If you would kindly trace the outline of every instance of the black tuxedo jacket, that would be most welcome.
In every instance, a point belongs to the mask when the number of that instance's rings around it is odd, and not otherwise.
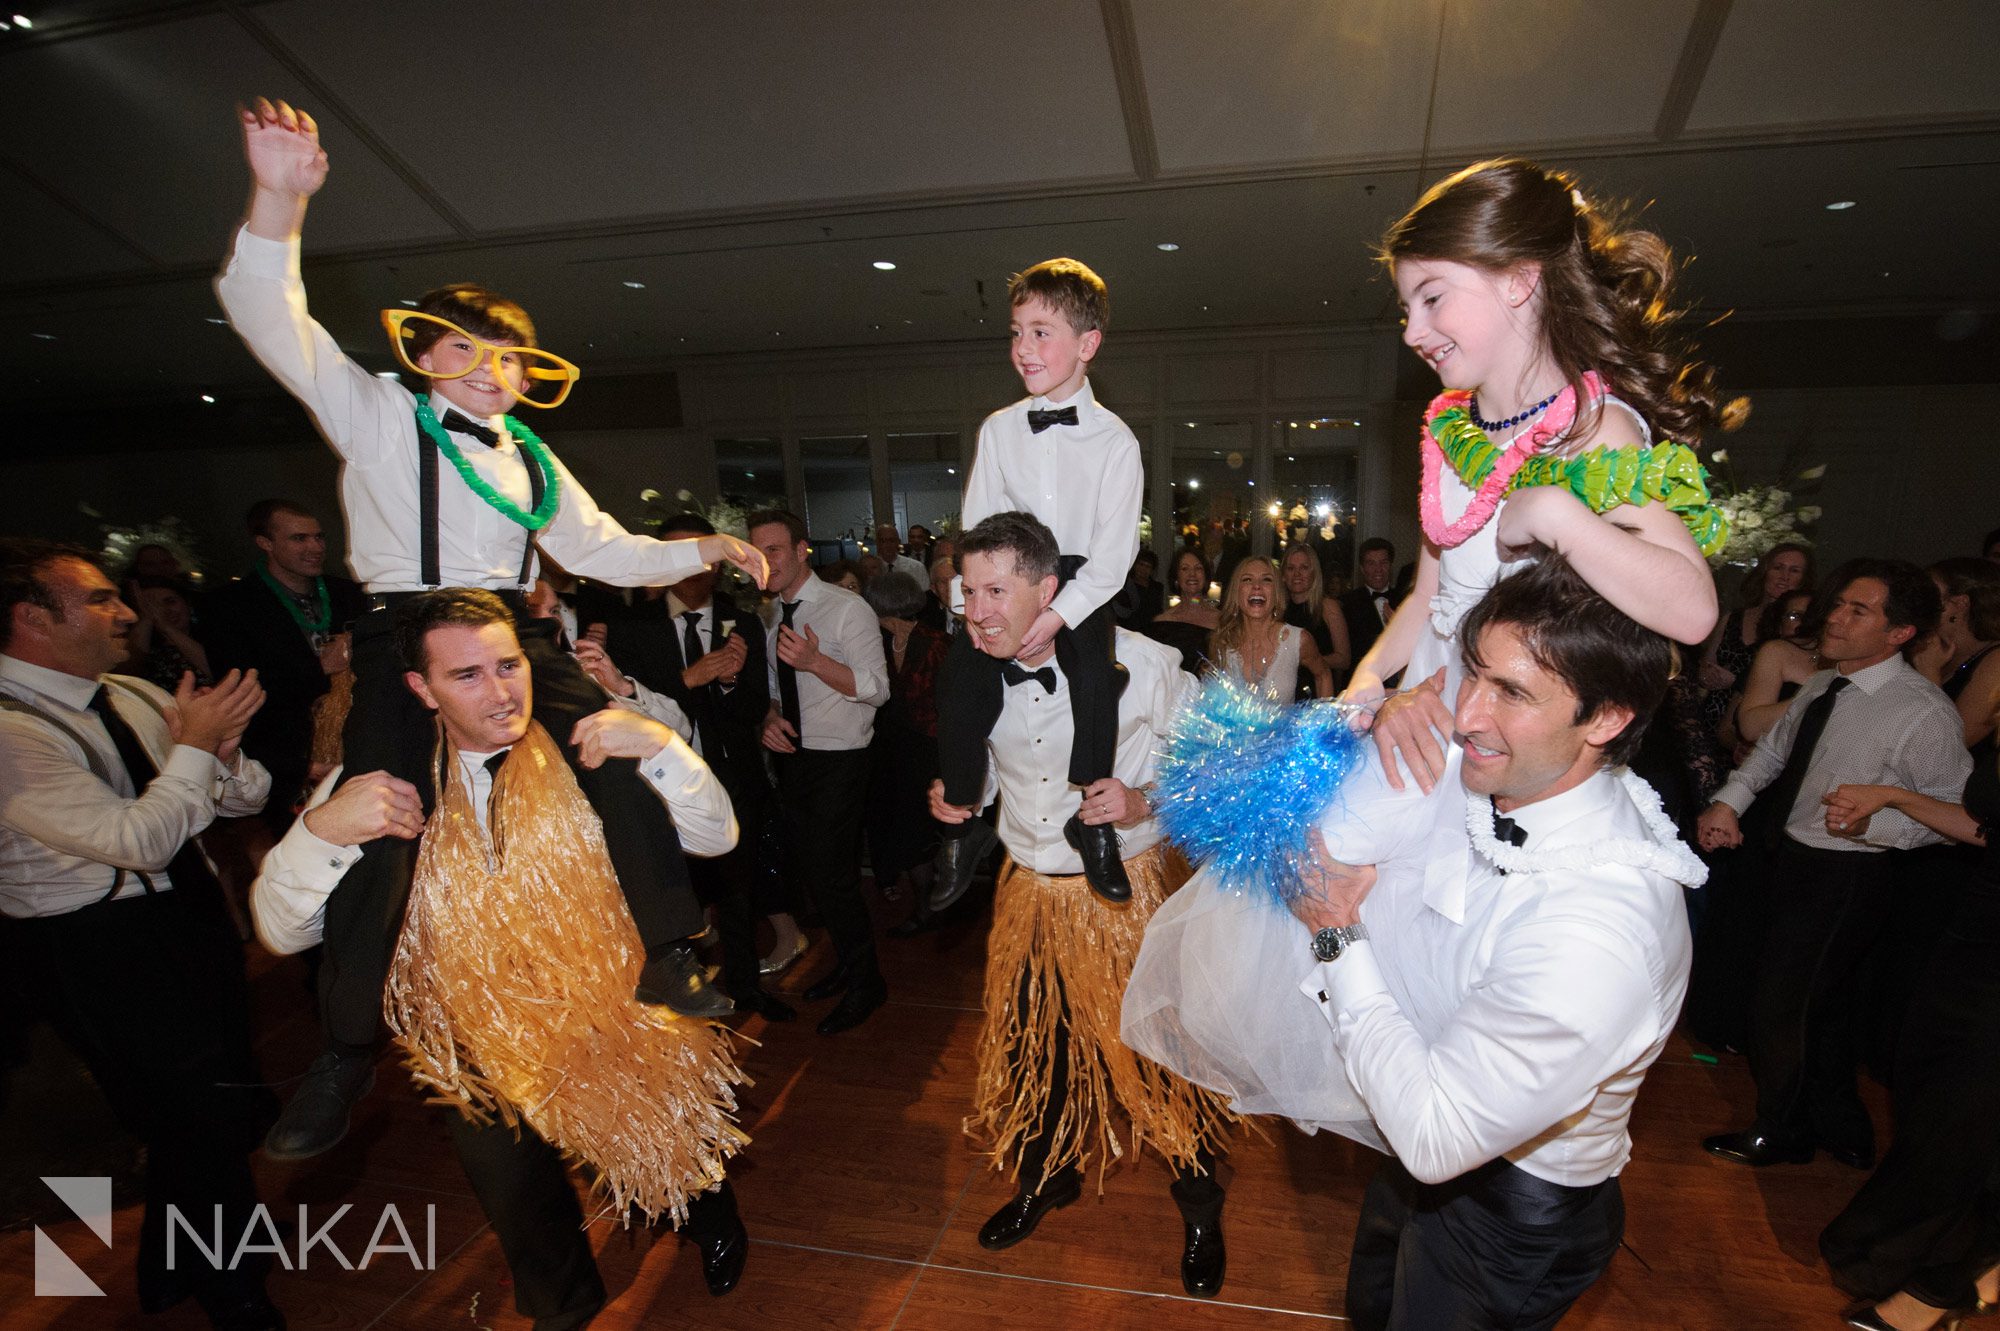
[[[722,781],[741,812],[744,800],[765,790],[760,732],[769,707],[766,634],[756,613],[739,608],[727,595],[717,592],[713,602],[719,624],[727,626],[729,635],[744,638],[747,656],[733,689],[715,683],[691,690],[684,684],[683,622],[670,614],[667,598],[637,602],[608,622],[606,650],[618,669],[679,704],[699,731],[704,759]]]
[[[1380,635],[1385,623],[1377,613],[1374,603],[1375,594],[1363,584],[1351,589],[1340,598],[1340,605],[1347,628],[1354,661],[1358,663]],[[1392,613],[1400,599],[1392,588],[1387,592]]]
[[[243,751],[266,766],[273,775],[272,806],[289,809],[304,784],[310,761],[313,703],[331,687],[317,654],[276,594],[252,571],[210,592],[204,600],[198,632],[216,677],[232,669],[256,669],[267,700],[249,723],[242,742]],[[358,584],[334,575],[325,575],[331,612],[330,632],[346,632],[363,609],[364,595]]]

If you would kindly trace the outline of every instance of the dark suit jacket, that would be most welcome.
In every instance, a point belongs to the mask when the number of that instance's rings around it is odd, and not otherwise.
[[[1374,594],[1363,584],[1352,588],[1340,598],[1340,604],[1347,628],[1353,657],[1357,664],[1378,638],[1384,625],[1374,606]],[[1400,601],[1391,588],[1389,595],[1391,611]]]
[[[679,704],[699,731],[704,759],[722,782],[743,815],[745,798],[760,797],[765,788],[760,732],[769,707],[766,634],[755,612],[740,609],[720,591],[713,597],[719,623],[746,642],[746,658],[733,689],[715,683],[691,690],[683,683],[683,622],[670,616],[667,598],[638,602],[608,623],[606,652],[621,671]]]
[[[313,728],[311,705],[330,688],[318,656],[279,598],[252,571],[210,592],[205,601],[198,633],[217,677],[232,669],[256,669],[267,700],[250,722],[242,743],[243,751],[265,765],[274,778],[270,807],[274,818],[290,809],[307,777]],[[332,614],[330,632],[345,632],[362,610],[364,595],[357,583],[334,575],[325,575]]]

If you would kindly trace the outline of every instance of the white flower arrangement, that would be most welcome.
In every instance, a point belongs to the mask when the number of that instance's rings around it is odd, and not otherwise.
[[[1713,567],[1750,566],[1777,545],[1792,543],[1810,546],[1815,542],[1809,531],[1823,515],[1820,506],[1797,503],[1794,488],[1776,484],[1737,486],[1728,470],[1728,451],[1719,449],[1710,456],[1710,476],[1714,503],[1729,522],[1729,536],[1723,547],[1708,558]],[[1827,468],[1821,464],[1798,473],[1794,484],[1797,489],[1809,489],[1822,479]]]

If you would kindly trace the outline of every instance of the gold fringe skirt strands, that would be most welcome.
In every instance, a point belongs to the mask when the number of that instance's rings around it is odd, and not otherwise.
[[[313,732],[309,753],[310,763],[330,767],[340,765],[342,761],[344,727],[353,701],[354,675],[350,668],[329,676],[329,689],[312,703]]]
[[[495,780],[490,807],[490,858],[455,754],[444,740],[446,780],[425,832],[385,996],[384,1015],[418,1082],[477,1122],[525,1123],[571,1158],[591,1167],[610,1210],[627,1219],[634,1205],[651,1220],[666,1212],[682,1223],[690,1198],[722,1183],[726,1160],[750,1140],[735,1124],[735,1084],[744,1082],[723,1029],[636,1002],[633,994],[644,955],[604,844],[602,829],[556,745],[538,723],[514,746]]]
[[[1149,1144],[1176,1167],[1194,1165],[1198,1150],[1220,1151],[1227,1127],[1236,1121],[1221,1099],[1129,1049],[1120,1040],[1121,1001],[1150,916],[1191,872],[1181,855],[1163,842],[1124,862],[1134,892],[1129,903],[1113,906],[1090,889],[1083,875],[1050,877],[1006,861],[997,884],[988,953],[974,1114],[963,1122],[966,1133],[992,1153],[995,1167],[1019,1178],[1023,1147],[1040,1129],[1055,1078],[1063,1078],[1068,1092],[1047,1156],[1045,1178],[1068,1165],[1097,1161],[1100,1193],[1109,1162],[1126,1154],[1116,1119],[1127,1120],[1134,1152]],[[1067,1019],[1067,1066],[1054,1067],[1056,1022]],[[1031,1191],[1045,1180],[1020,1180]]]

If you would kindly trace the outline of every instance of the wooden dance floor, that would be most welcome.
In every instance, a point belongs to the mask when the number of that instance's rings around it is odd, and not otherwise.
[[[973,1087],[984,917],[910,941],[883,940],[891,1002],[859,1030],[823,1040],[811,1028],[826,1004],[802,1006],[800,1020],[776,1027],[749,1021],[742,1123],[754,1142],[731,1172],[753,1244],[741,1287],[721,1300],[707,1295],[694,1251],[670,1236],[654,1242],[600,1221],[592,1232],[611,1301],[593,1328],[902,1328],[911,1331],[1045,1326],[1159,1331],[1340,1325],[1347,1249],[1373,1154],[1335,1137],[1307,1137],[1277,1122],[1240,1133],[1225,1169],[1228,1275],[1218,1300],[1187,1299],[1177,1277],[1180,1226],[1157,1158],[1119,1162],[1099,1195],[1048,1216],[1029,1241],[997,1255],[976,1246],[976,1229],[1012,1190],[959,1133]],[[1740,1058],[1709,1066],[1678,1039],[1649,1075],[1638,1104],[1635,1158],[1624,1175],[1627,1247],[1564,1325],[1581,1331],[1835,1327],[1842,1299],[1828,1284],[1814,1239],[1864,1177],[1829,1161],[1755,1172],[1706,1157],[1698,1139],[1748,1122],[1753,1088]],[[289,1165],[258,1159],[259,1188],[293,1254],[300,1205],[316,1228],[352,1202],[331,1237],[357,1263],[390,1202],[422,1253],[428,1206],[435,1223],[435,1270],[421,1271],[401,1252],[378,1253],[365,1270],[345,1270],[322,1246],[303,1271],[276,1270],[269,1288],[295,1329],[517,1330],[530,1324],[515,1312],[502,1256],[454,1160],[439,1109],[426,1106],[388,1057],[348,1139],[326,1157]],[[56,1245],[107,1291],[107,1298],[34,1298],[34,1228],[24,1223],[0,1236],[0,1328],[196,1330],[207,1323],[191,1303],[151,1319],[137,1313],[130,1271],[141,1209],[130,1185],[120,1189],[110,1250],[48,1196],[33,1217]],[[4,1116],[11,1175],[108,1173],[106,1160],[132,1155],[73,1064],[48,1073],[47,1034]],[[252,952],[261,1051],[268,1076],[292,1076],[317,1052],[316,1031],[299,961]],[[824,940],[780,984],[793,990],[815,979],[830,957]]]

